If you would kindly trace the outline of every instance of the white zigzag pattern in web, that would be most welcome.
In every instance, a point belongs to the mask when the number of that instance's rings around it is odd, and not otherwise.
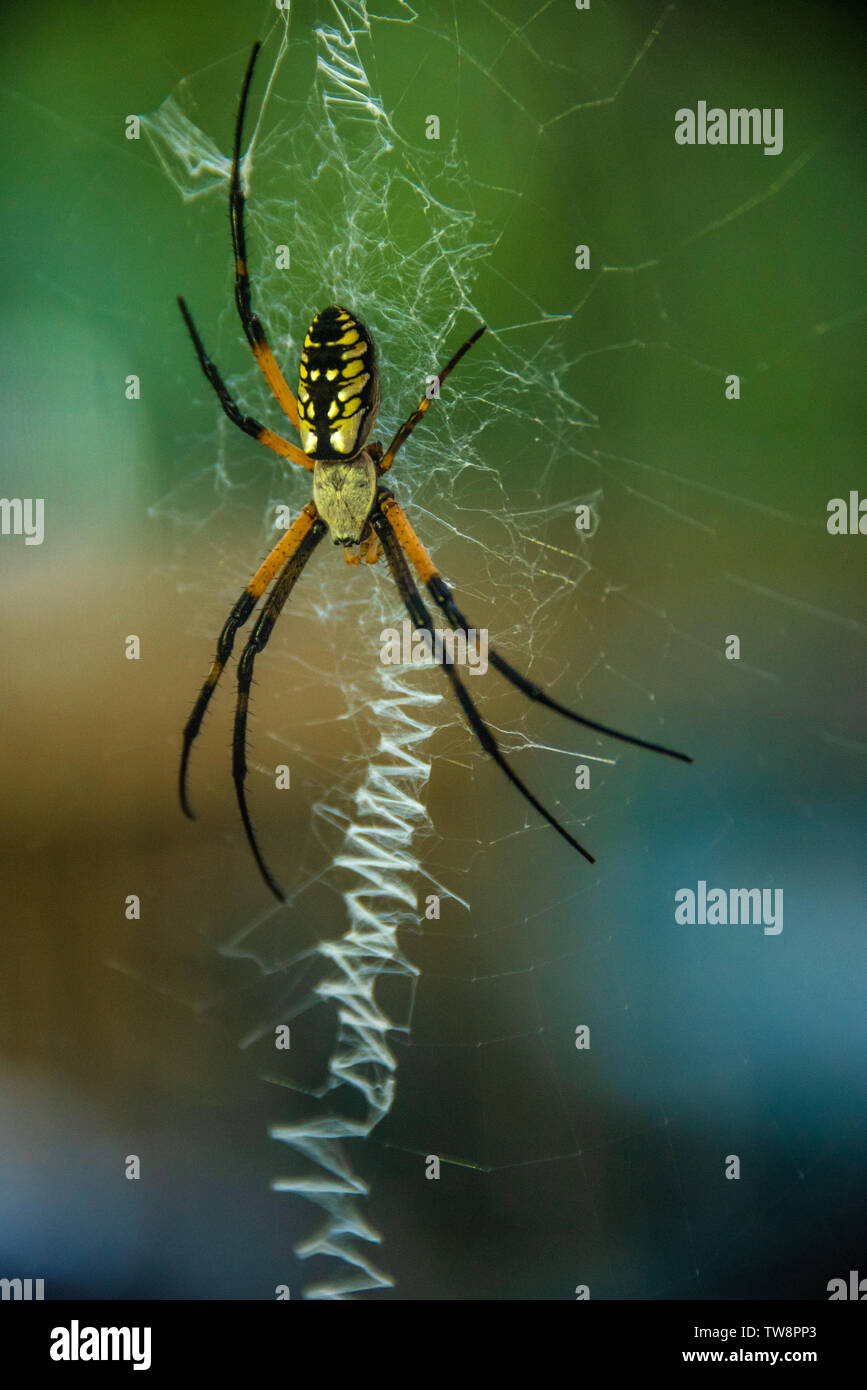
[[[396,1060],[385,1038],[394,1025],[375,998],[376,984],[386,974],[415,978],[419,972],[403,955],[396,940],[400,926],[416,923],[417,898],[405,879],[420,869],[411,847],[416,829],[430,821],[419,795],[429,778],[431,761],[418,758],[414,748],[432,735],[432,726],[415,717],[442,697],[406,687],[394,671],[382,669],[383,696],[371,705],[381,731],[379,747],[368,763],[355,797],[355,816],[349,820],[335,865],[355,877],[343,894],[350,926],[339,941],[323,942],[318,950],[337,970],[317,986],[316,994],[337,1004],[340,1027],[337,1044],[329,1062],[327,1092],[349,1085],[364,1099],[363,1115],[350,1119],[335,1112],[295,1124],[270,1128],[271,1137],[288,1144],[312,1167],[303,1176],[273,1180],[272,1189],[300,1194],[326,1211],[327,1220],[312,1237],[295,1248],[299,1257],[326,1256],[340,1261],[347,1269],[303,1290],[306,1298],[334,1299],[392,1285],[392,1279],[377,1268],[361,1247],[362,1242],[380,1244],[380,1236],[361,1213],[361,1202],[370,1194],[367,1185],[353,1173],[343,1141],[368,1137],[392,1107],[396,1090]],[[333,810],[321,804],[314,809],[324,818],[333,819]]]

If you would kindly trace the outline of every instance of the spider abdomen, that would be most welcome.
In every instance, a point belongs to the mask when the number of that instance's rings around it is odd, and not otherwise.
[[[359,544],[376,495],[377,474],[375,465],[369,454],[365,451],[349,462],[316,460],[313,473],[313,500],[320,517],[326,524],[336,544],[351,545]]]
[[[375,347],[369,333],[362,323],[341,306],[330,306],[315,316],[306,334],[301,358],[298,394],[299,428],[303,451],[314,460],[348,460],[360,453],[371,431],[379,401]]]

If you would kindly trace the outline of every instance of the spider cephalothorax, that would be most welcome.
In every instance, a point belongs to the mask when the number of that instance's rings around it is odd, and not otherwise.
[[[240,180],[240,149],[246,104],[259,45],[253,49],[241,93],[235,131],[229,205],[235,263],[235,298],[245,336],[267,383],[301,440],[301,448],[241,411],[206,352],[183,298],[179,303],[202,368],[230,421],[261,443],[313,473],[313,497],[260,566],[236,602],[221,632],[213,664],[184,730],[180,772],[180,798],[184,812],[192,818],[186,786],[189,755],[214,690],[233,648],[235,637],[270,587],[238,665],[238,688],[233,741],[233,774],[241,816],[252,852],[267,885],[281,901],[284,897],[263,860],[252,827],[245,795],[247,713],[255,659],[266,644],[285,603],[317,545],[329,531],[350,564],[375,561],[383,554],[414,627],[433,636],[431,615],[412,576],[408,561],[453,630],[466,632],[470,627],[398,502],[381,481],[403,444],[427,411],[433,393],[427,392],[385,449],[368,439],[380,404],[375,347],[366,327],[347,309],[334,304],[315,316],[304,339],[297,401],[272,355],[262,324],[252,310],[244,225],[244,200]],[[593,858],[531,792],[510,766],[454,666],[440,663],[470,725],[482,746],[526,799],[571,846],[592,863]],[[583,726],[635,745],[690,763],[687,755],[618,731],[578,714],[551,698],[489,647],[489,663],[526,696]],[[481,324],[434,378],[439,387],[486,329]]]

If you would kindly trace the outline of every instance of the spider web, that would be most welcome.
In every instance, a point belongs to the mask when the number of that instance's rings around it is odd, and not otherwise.
[[[517,771],[599,860],[586,866],[513,794],[470,739],[434,671],[382,666],[379,634],[405,617],[383,566],[349,570],[325,542],[259,660],[251,735],[250,803],[268,861],[290,894],[288,909],[246,910],[223,941],[239,1035],[275,1087],[275,1190],[322,1209],[300,1242],[293,1291],[332,1299],[395,1286],[399,1297],[569,1296],[582,1283],[597,1297],[822,1296],[826,1280],[857,1262],[847,1227],[859,1192],[851,1157],[860,1131],[845,1065],[827,1082],[847,1025],[860,1033],[848,983],[855,920],[843,798],[856,797],[853,762],[864,758],[851,703],[835,693],[857,669],[865,630],[853,598],[854,545],[824,535],[824,501],[857,485],[850,465],[819,474],[808,452],[821,432],[800,415],[799,384],[832,365],[839,374],[819,413],[827,424],[864,308],[841,269],[808,289],[778,249],[785,230],[837,187],[851,130],[801,111],[778,158],[732,149],[715,180],[691,188],[674,168],[673,110],[722,89],[721,104],[784,106],[777,72],[743,87],[724,58],[707,74],[715,34],[704,7],[628,5],[619,15],[507,4],[391,6],[386,13],[341,0],[270,22],[248,115],[247,215],[255,303],[290,382],[309,318],[328,302],[344,303],[370,327],[380,353],[382,406],[375,436],[387,440],[441,364],[481,318],[489,328],[398,458],[392,485],[463,607],[506,657],[579,711],[696,754],[693,770],[579,733],[485,677],[468,682]],[[221,619],[275,534],[275,508],[301,509],[310,477],[256,452],[222,417],[197,378],[197,434],[183,441],[184,476],[152,509],[177,525],[179,586],[198,598],[188,637],[206,659]],[[197,113],[211,71],[187,78],[144,125],[169,179],[194,209],[199,237],[224,236],[229,135],[218,144]],[[747,927],[715,935],[674,926],[673,893],[698,881],[784,887],[789,915],[779,941]],[[220,298],[190,304],[212,356],[239,362],[229,277]],[[192,765],[200,800],[221,794],[230,772],[207,733]],[[225,374],[244,410],[273,424],[276,409],[253,367]],[[743,308],[751,271],[774,248],[779,291]],[[800,1012],[804,984],[833,951],[846,963],[824,975],[821,1017]],[[244,56],[219,65],[226,107],[234,108]],[[728,1153],[752,1156],[749,1182],[722,1182]],[[804,749],[828,798],[802,792]],[[747,401],[727,405],[722,383],[738,370]],[[272,1030],[291,1026],[292,1052],[276,1063]],[[291,768],[291,791],[269,798],[278,764]],[[743,660],[724,661],[726,634],[742,634]],[[575,244],[591,244],[591,270],[576,270]],[[591,768],[590,790],[575,788],[576,765]],[[429,114],[440,115],[440,139],[423,138]],[[780,409],[798,416],[797,427],[773,428]],[[578,1026],[590,1027],[590,1051],[575,1049]],[[575,529],[579,505],[590,507],[590,529]]]

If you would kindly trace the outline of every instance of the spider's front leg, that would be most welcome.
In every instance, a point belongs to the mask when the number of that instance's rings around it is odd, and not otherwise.
[[[233,649],[235,638],[278,573],[300,553],[305,554],[324,534],[325,529],[312,504],[308,504],[263,562],[235,604],[221,632],[212,666],[183,732],[183,743],[179,774],[179,792],[182,809],[188,818],[195,819],[187,794],[187,775],[190,755],[212,696]]]
[[[465,631],[471,626],[458,607],[449,588],[443,580],[427,551],[415,533],[404,512],[391,494],[386,494],[383,488],[381,495],[381,507],[400,544],[409,557],[421,581],[454,630]],[[660,744],[631,735],[579,714],[550,697],[547,693],[505,661],[495,649],[489,646],[488,653],[490,664],[507,680],[529,698],[587,728],[620,741],[688,763],[693,761],[690,756]]]
[[[458,631],[468,631],[468,624],[405,514],[390,492],[381,486],[371,521],[381,539],[389,567],[415,628],[433,637],[431,617],[411,576],[406,556],[410,559],[420,579],[453,628]],[[486,752],[490,755],[521,794],[565,840],[592,864],[593,858],[533,794],[508,764],[496,739],[484,721],[466,687],[453,668],[438,657],[442,670],[449,680],[471,728]],[[492,648],[488,646],[488,657],[495,669],[526,696],[583,726],[633,745],[686,762],[693,761],[689,756],[659,744],[630,735],[576,713],[553,699],[509,664]]]
[[[356,566],[362,563],[375,564],[381,559],[384,553],[381,542],[373,530],[368,525],[368,529],[363,535],[359,545],[357,554],[351,552],[349,547],[344,547],[344,560],[349,565]]]
[[[380,538],[391,573],[415,629],[426,633],[433,647],[434,637],[431,616],[422,599],[411,575],[396,522],[403,514],[392,496],[383,490],[379,493],[378,504],[372,515],[372,523]],[[466,686],[451,664],[438,654],[437,660],[455,695],[473,732],[486,753],[492,758],[523,797],[560,835],[574,849],[591,863],[595,862],[593,857],[545,807],[508,763],[497,740],[484,720]],[[427,563],[432,568],[432,563],[427,556]]]

